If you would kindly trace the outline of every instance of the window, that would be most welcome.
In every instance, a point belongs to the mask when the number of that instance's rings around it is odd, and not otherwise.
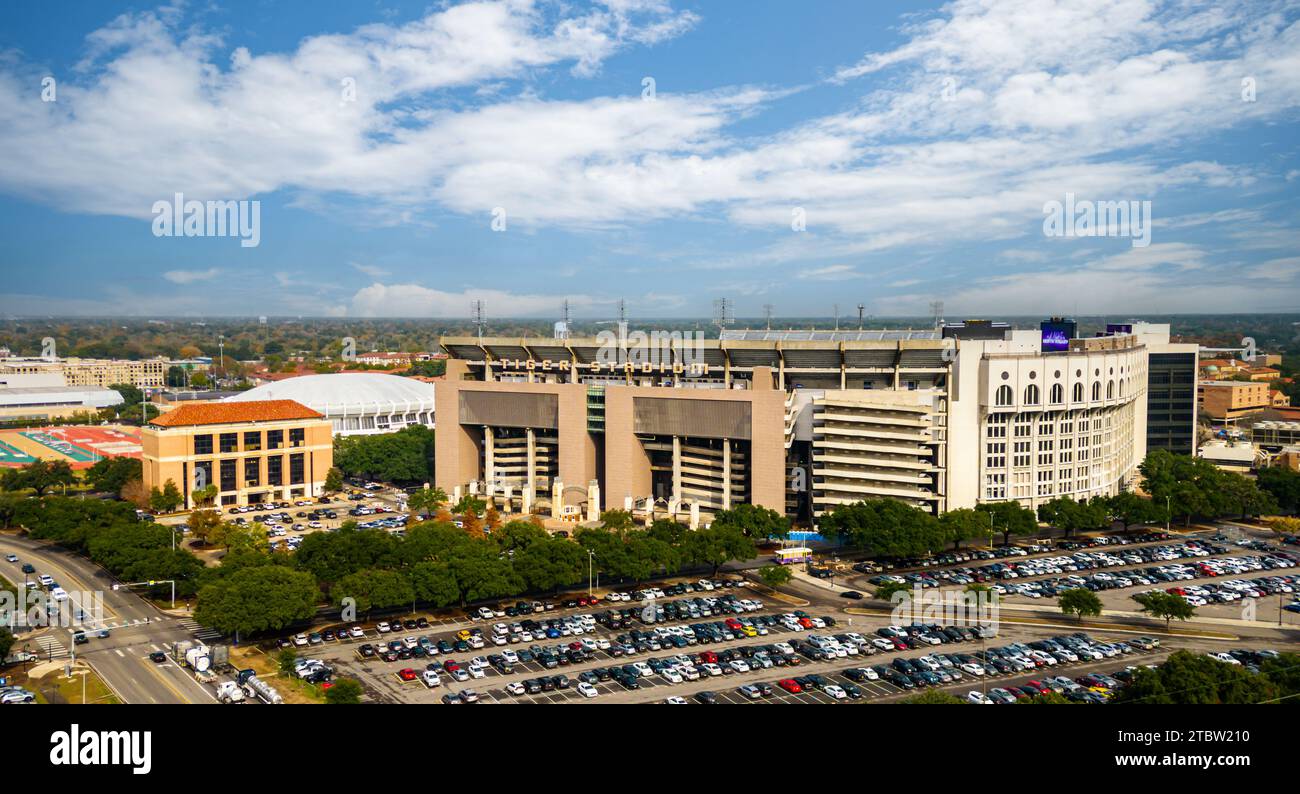
[[[203,489],[212,484],[213,484],[212,467],[212,461],[201,461],[194,464],[194,475],[193,490]]]
[[[236,476],[237,462],[235,459],[225,459],[220,462],[220,480],[219,491],[226,492],[237,490]]]
[[[1084,398],[1084,391],[1083,384],[1077,383],[1073,385],[1072,394],[1072,402],[1082,402]]]
[[[219,437],[219,444],[220,452],[224,454],[236,452],[238,445],[238,433],[222,433]]]
[[[301,453],[290,455],[290,485],[303,484],[305,481],[305,456]]]
[[[256,458],[246,458],[244,461],[244,481],[245,487],[260,485],[260,459]]]
[[[194,455],[211,455],[213,452],[213,438],[211,434],[199,435],[194,436]]]
[[[1009,406],[1013,404],[1013,393],[1010,386],[1004,385],[999,387],[996,393],[995,405],[999,406]]]
[[[1051,404],[1061,404],[1064,400],[1064,390],[1062,385],[1058,383],[1053,385],[1050,392],[1050,400]]]
[[[260,451],[262,448],[262,435],[260,431],[250,431],[244,433],[244,451]]]
[[[305,442],[305,428],[291,428],[289,431],[289,441],[291,447],[302,447]]]
[[[267,432],[266,437],[267,445],[267,449],[271,450],[280,449],[284,446],[283,439],[283,430],[272,430]]]
[[[1040,393],[1037,385],[1031,384],[1025,388],[1025,399],[1024,401],[1026,405],[1038,405],[1040,402]]]
[[[1095,382],[1092,386],[1092,400],[1095,401],[1100,400],[1101,390],[1101,385],[1099,382]]]
[[[1114,396],[1114,392],[1115,384],[1113,380],[1108,382],[1107,387],[1106,395],[1107,399],[1112,399]]]
[[[282,470],[283,458],[278,456],[267,458],[267,484],[271,486],[278,486],[283,485],[283,474]]]

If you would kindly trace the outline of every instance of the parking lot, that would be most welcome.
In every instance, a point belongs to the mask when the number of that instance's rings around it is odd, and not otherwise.
[[[702,670],[701,653],[730,654],[752,662],[778,642],[802,643],[805,637],[861,633],[864,639],[872,639],[887,620],[841,615],[825,628],[791,630],[779,622],[768,625],[766,636],[740,636],[685,648],[649,649],[615,657],[610,651],[597,649],[581,659],[547,666],[536,658],[518,660],[504,672],[485,662],[473,676],[459,682],[444,669],[449,658],[466,671],[471,658],[524,650],[529,643],[494,645],[420,659],[383,660],[378,656],[362,657],[357,650],[361,645],[392,642],[398,633],[379,635],[371,628],[363,639],[301,648],[304,655],[325,660],[339,675],[358,678],[371,701],[397,703],[441,703],[446,695],[474,691],[478,703],[664,702],[673,697],[693,702],[701,692],[712,692],[719,703],[857,703],[894,701],[916,691],[882,678],[852,681],[843,673],[850,669],[890,664],[894,658],[916,659],[938,653],[974,654],[1011,643],[1033,643],[1068,631],[1003,623],[997,636],[899,651],[878,651],[824,661],[793,653],[795,661],[764,667],[756,663],[744,670],[705,674],[676,684],[659,671],[637,676],[635,689],[606,676],[601,681],[595,673],[638,663],[661,665],[687,659]],[[1050,669],[999,673],[988,667],[988,674],[933,685],[963,697],[969,691],[1013,687],[1051,675],[1082,676],[1096,671],[1112,672],[1131,666],[1158,662],[1178,647],[1221,650],[1227,647],[1215,641],[1165,637],[1158,650],[1134,646],[1113,658],[1053,664]],[[580,640],[613,644],[633,630],[629,626],[615,631],[600,627],[584,634],[532,642],[534,648],[565,647]],[[761,602],[761,607],[737,617],[740,622],[792,614],[790,605],[766,600],[739,586],[728,593],[747,601]],[[828,684],[854,696],[836,697],[819,687],[790,693],[776,684],[781,680],[806,677],[820,674]],[[637,630],[684,630],[686,626],[721,619],[712,615],[709,619],[668,621],[636,626]],[[527,682],[564,676],[569,686],[531,693],[519,690]],[[422,631],[431,643],[453,641],[458,634],[432,622]],[[1089,632],[1097,643],[1113,643],[1136,638],[1136,631]],[[560,620],[594,612],[590,608],[542,613],[536,617]],[[739,691],[740,686],[766,683],[771,694],[751,698]],[[431,664],[438,669],[439,685],[429,688],[418,677]],[[692,593],[655,603],[658,607],[706,595]],[[415,672],[416,679],[403,682],[397,672],[407,667]],[[474,624],[484,637],[491,637],[491,621]],[[578,691],[584,679],[595,695],[588,697]],[[834,611],[808,607],[813,614]]]

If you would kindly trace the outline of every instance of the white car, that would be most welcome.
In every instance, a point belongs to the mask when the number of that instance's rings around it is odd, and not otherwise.
[[[837,685],[832,684],[825,687],[823,691],[836,700],[841,700],[846,698],[847,694],[844,689]]]
[[[651,667],[644,662],[636,662],[632,665],[640,677],[649,677],[654,673]]]
[[[686,705],[688,704],[686,699],[680,696],[671,696],[665,699],[665,704],[680,705]]]
[[[524,694],[526,690],[523,684],[519,682],[512,682],[505,687],[506,692],[514,696],[519,696]]]
[[[993,701],[981,692],[979,691],[970,691],[965,698],[968,703],[975,704],[993,704]]]
[[[750,671],[750,666],[745,661],[737,659],[730,662],[729,665],[734,672],[741,673],[745,673]]]
[[[402,641],[403,645],[408,649],[413,649],[418,645],[418,641],[416,637],[412,636],[405,636]]]
[[[982,665],[975,663],[964,663],[958,668],[962,671],[973,676],[983,676],[986,672]]]
[[[353,638],[360,638],[364,637],[364,631],[361,626],[357,625],[353,625],[348,631],[349,636]]]
[[[703,673],[714,677],[723,675],[723,672],[720,666],[714,663],[703,663],[700,667]]]
[[[590,698],[598,697],[599,691],[590,683],[584,681],[578,683],[576,689],[583,697]]]
[[[439,675],[434,670],[426,670],[421,674],[421,679],[425,686],[429,688],[437,687],[441,685],[441,680]]]
[[[672,668],[665,668],[661,674],[664,679],[673,684],[680,684],[684,680],[681,674],[676,670]]]
[[[382,634],[390,632],[391,630],[389,623],[385,622],[379,622],[376,627],[377,631]]]
[[[298,634],[293,637],[293,642],[295,646],[306,646],[308,643],[308,637],[304,634]]]

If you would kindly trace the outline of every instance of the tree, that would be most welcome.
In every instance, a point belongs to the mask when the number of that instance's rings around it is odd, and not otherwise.
[[[399,483],[427,483],[432,477],[433,431],[422,425],[409,425],[398,432],[357,436],[336,436],[334,443],[334,464],[346,475]]]
[[[963,541],[989,536],[992,528],[986,512],[968,508],[961,508],[947,511],[939,519],[940,527],[946,541],[954,543],[954,548],[959,548]]]
[[[588,561],[583,549],[568,540],[548,538],[531,544],[515,553],[513,560],[513,569],[529,588],[540,591],[551,590],[578,583],[585,574]]]
[[[216,510],[195,510],[187,517],[187,525],[193,537],[205,544],[215,535],[222,523],[220,515]]]
[[[126,406],[137,406],[144,401],[144,395],[141,389],[132,384],[116,383],[118,384],[110,384],[108,388],[118,392]]]
[[[1178,650],[1156,669],[1138,668],[1129,684],[1114,695],[1112,703],[1175,704],[1252,704],[1274,699],[1278,694],[1278,687],[1268,676],[1253,674],[1236,665],[1230,665],[1201,653]]]
[[[712,523],[737,527],[747,537],[759,539],[773,538],[782,539],[788,537],[790,529],[790,521],[786,516],[771,509],[748,503],[742,503],[730,509],[722,510],[717,512]]]
[[[1116,519],[1121,521],[1126,532],[1133,524],[1149,524],[1163,521],[1166,517],[1163,505],[1156,505],[1154,501],[1132,492],[1125,491],[1118,494],[1110,499],[1110,513]]]
[[[209,484],[203,487],[195,489],[191,494],[193,502],[197,505],[210,507],[214,502],[218,494],[218,490],[216,484]]]
[[[76,483],[76,476],[67,460],[47,461],[43,459],[38,459],[20,469],[11,471],[6,474],[3,484],[6,490],[32,489],[38,498],[44,496],[47,491],[57,486],[67,486]]]
[[[875,588],[874,595],[875,599],[890,601],[896,592],[911,592],[913,586],[903,582],[886,581]]]
[[[1003,534],[1004,546],[1008,546],[1011,536],[1030,536],[1036,534],[1039,530],[1037,519],[1033,510],[1025,507],[1014,501],[995,502],[979,504],[976,509],[990,515],[993,529]]]
[[[1300,506],[1300,472],[1296,472],[1285,466],[1271,466],[1260,469],[1257,475],[1257,483],[1259,488],[1273,496],[1280,510],[1294,514]]]
[[[898,702],[904,704],[966,704],[964,700],[941,690],[928,690],[907,697]]]
[[[792,579],[793,573],[787,566],[781,565],[765,565],[756,570],[759,577],[767,586],[774,588],[778,587],[787,583]]]
[[[410,494],[407,500],[407,507],[411,512],[428,516],[435,513],[448,502],[447,494],[440,488],[435,487],[431,488],[427,487]]]
[[[279,652],[277,660],[279,672],[284,675],[289,675],[293,674],[298,657],[297,652],[292,648],[284,648]]]
[[[359,682],[351,678],[343,678],[334,681],[330,687],[325,690],[325,700],[327,704],[359,704],[363,690]]]
[[[1063,614],[1075,614],[1081,622],[1083,616],[1099,616],[1102,612],[1102,603],[1099,597],[1093,592],[1084,588],[1072,588],[1063,593],[1058,599],[1058,604]]]
[[[280,565],[263,565],[244,568],[199,590],[194,614],[196,622],[224,633],[249,633],[280,630],[292,623],[314,617],[319,590],[309,574]]]
[[[328,470],[323,485],[324,491],[328,494],[338,493],[343,487],[343,478],[341,470],[336,465]]]
[[[874,555],[890,557],[913,557],[922,556],[946,545],[943,533],[936,518],[919,509],[893,499],[871,499],[855,503],[838,505],[821,519],[820,528],[824,536],[839,538],[848,545],[869,549]]]
[[[616,532],[624,532],[632,529],[634,525],[632,514],[626,510],[616,509],[603,511],[600,515],[600,522],[605,529]]]
[[[1160,590],[1155,590],[1144,593],[1133,594],[1132,599],[1142,607],[1141,611],[1152,617],[1166,620],[1167,630],[1172,619],[1177,619],[1185,621],[1191,618],[1195,613],[1194,607],[1180,596]]]
[[[716,576],[722,565],[733,560],[749,560],[757,556],[757,549],[752,539],[746,536],[739,528],[729,525],[720,525],[716,523],[707,529],[702,529],[688,534],[682,545],[682,552],[686,561],[693,565],[707,565],[712,567],[712,575]]]
[[[142,479],[138,478],[129,481],[123,485],[120,491],[121,498],[139,509],[149,509],[150,505],[149,500],[150,495],[148,491],[144,486]]]
[[[0,664],[3,664],[4,660],[7,659],[15,642],[15,638],[11,630],[6,627],[0,627]]]
[[[332,601],[341,607],[345,598],[353,598],[358,612],[368,613],[375,608],[381,609],[412,604],[415,600],[415,591],[409,578],[398,571],[377,569],[365,569],[341,578],[331,589]]]
[[[138,459],[123,457],[107,457],[96,461],[85,473],[85,479],[95,491],[120,495],[127,483],[142,478],[142,462]]]
[[[415,597],[418,601],[437,607],[441,607],[456,603],[459,595],[456,579],[447,563],[427,561],[416,564],[410,571],[410,575]]]
[[[1276,533],[1283,535],[1293,535],[1300,534],[1300,518],[1292,517],[1281,516],[1273,518],[1269,522],[1270,529]]]
[[[168,479],[161,490],[156,487],[152,489],[149,499],[149,508],[158,513],[169,513],[175,511],[183,502],[183,498],[174,481]]]

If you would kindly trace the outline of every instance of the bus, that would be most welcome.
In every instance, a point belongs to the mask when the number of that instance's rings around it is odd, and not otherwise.
[[[776,563],[784,565],[806,563],[812,559],[812,550],[807,547],[791,547],[776,550],[773,559]]]

